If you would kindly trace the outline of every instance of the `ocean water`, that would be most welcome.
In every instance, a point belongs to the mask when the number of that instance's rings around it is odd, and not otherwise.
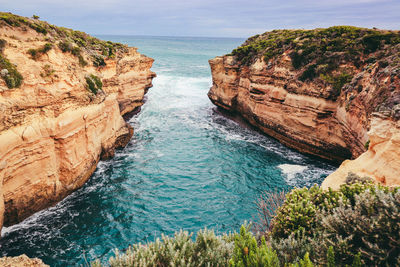
[[[115,158],[100,163],[96,171],[86,185],[53,207],[35,214],[20,224],[3,229],[0,244],[0,255],[14,256],[24,253],[31,257],[39,257],[52,266],[77,266],[97,258],[106,261],[113,253],[114,247],[123,250],[133,243],[152,241],[163,233],[170,235],[180,229],[195,231],[205,227],[212,228],[220,233],[238,230],[244,220],[255,220],[255,201],[263,191],[284,190],[294,187],[310,186],[315,183],[319,184],[336,167],[326,162],[298,153],[263,135],[239,121],[228,118],[209,102],[207,94],[211,81],[208,59],[227,53],[242,43],[242,39],[153,37],[100,36],[104,39],[120,42],[139,47],[139,51],[155,59],[153,69],[158,75],[147,95],[147,100],[140,113],[129,119],[135,130],[134,137],[125,149],[117,151]]]

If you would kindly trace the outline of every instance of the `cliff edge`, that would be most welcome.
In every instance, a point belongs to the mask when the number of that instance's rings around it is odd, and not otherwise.
[[[0,13],[0,213],[0,230],[2,225],[8,226],[21,221],[35,212],[52,205],[83,185],[94,171],[99,160],[112,157],[116,148],[126,146],[134,131],[121,116],[138,108],[143,104],[143,99],[155,76],[150,70],[153,60],[137,52],[137,48],[132,48],[121,44],[103,41],[81,32],[55,26],[39,20],[22,17],[7,13]]]
[[[213,83],[208,95],[214,104],[226,110],[239,113],[252,125],[290,147],[306,153],[330,160],[343,163],[339,169],[325,180],[322,186],[336,188],[345,181],[349,171],[373,178],[381,183],[389,185],[400,184],[399,144],[398,140],[400,111],[400,32],[360,28],[348,26],[337,26],[325,29],[305,30],[277,30],[252,37],[230,54],[210,60]]]

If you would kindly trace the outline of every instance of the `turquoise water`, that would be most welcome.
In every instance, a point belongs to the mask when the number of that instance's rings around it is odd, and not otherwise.
[[[297,186],[308,186],[314,183],[319,183],[335,168],[328,163],[306,156],[284,147],[273,139],[262,135],[243,124],[227,118],[211,104],[206,95],[212,82],[207,59],[227,53],[244,41],[239,39],[101,36],[102,38],[140,47],[139,51],[156,59],[153,69],[158,75],[147,95],[147,101],[141,112],[129,120],[135,130],[134,137],[126,148],[117,152],[115,158],[100,163],[95,173],[85,186],[68,197],[54,207],[38,213],[19,224],[3,230],[0,245],[0,254],[12,256],[24,253],[31,257],[39,257],[52,266],[75,266],[96,258],[107,259],[115,248],[125,249],[132,243],[152,241],[162,233],[170,234],[179,229],[194,231],[204,227],[213,228],[220,233],[237,230],[243,221],[253,219],[255,215],[255,199],[265,190],[281,190]]]

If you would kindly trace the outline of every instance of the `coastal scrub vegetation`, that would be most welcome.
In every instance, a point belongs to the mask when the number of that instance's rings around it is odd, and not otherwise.
[[[392,54],[387,48],[389,46],[399,46],[400,42],[400,33],[397,31],[389,31],[361,28],[349,26],[335,26],[325,29],[303,30],[275,30],[251,37],[241,46],[233,50],[230,55],[235,56],[241,65],[250,65],[255,62],[258,58],[263,57],[265,62],[272,60],[276,60],[281,57],[284,53],[290,57],[293,69],[301,71],[297,79],[304,82],[319,79],[331,84],[337,96],[344,84],[350,82],[355,70]]]
[[[0,27],[7,25],[15,27],[28,27],[45,36],[54,43],[58,43],[58,47],[64,52],[69,52],[78,58],[80,65],[84,67],[88,64],[80,53],[84,51],[92,57],[94,67],[105,66],[105,59],[110,58],[115,58],[118,52],[122,52],[123,53],[127,51],[127,46],[122,44],[109,41],[104,41],[89,35],[83,32],[56,26],[40,20],[37,18],[28,18],[12,14],[13,13],[0,12]],[[98,59],[101,57],[102,60]]]
[[[7,59],[3,53],[3,51],[7,43],[4,39],[0,39],[0,75],[1,77],[5,82],[8,88],[13,88],[18,87],[22,84],[23,78],[21,74],[18,71],[15,65],[13,64]]]
[[[137,244],[130,247],[125,253],[115,252],[115,256],[108,261],[110,266],[260,266],[280,267],[345,266],[359,267],[364,266],[398,266],[400,262],[400,188],[391,188],[374,184],[366,177],[361,178],[350,172],[345,184],[338,190],[323,190],[316,185],[310,188],[297,188],[286,194],[284,199],[277,193],[264,194],[262,198],[267,203],[283,203],[275,210],[261,211],[260,208],[271,208],[266,205],[258,205],[260,214],[276,214],[271,221],[267,221],[263,231],[254,233],[250,224],[244,224],[238,233],[219,236],[212,231],[206,229],[198,232],[194,241],[192,235],[183,231],[176,233],[174,237],[162,236],[162,242],[158,239],[154,242],[143,245]],[[91,266],[103,266],[99,261],[94,261]]]
[[[100,78],[95,75],[91,74],[85,77],[87,85],[87,89],[92,92],[92,93],[96,95],[98,92],[102,90],[102,83]]]
[[[35,60],[37,60],[41,55],[45,54],[53,48],[53,45],[50,43],[46,43],[45,45],[40,48],[36,49],[30,49],[28,50],[28,54],[30,54],[31,58]]]

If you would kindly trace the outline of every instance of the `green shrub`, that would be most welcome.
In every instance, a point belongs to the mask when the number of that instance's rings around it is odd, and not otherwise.
[[[44,54],[45,53],[46,53],[52,49],[53,48],[53,44],[50,43],[46,43],[43,47],[39,49],[39,52]]]
[[[333,75],[343,61],[353,65],[357,68],[361,68],[363,63],[364,58],[374,57],[374,53],[383,52],[382,57],[387,54],[384,49],[386,45],[395,45],[400,43],[400,32],[383,31],[347,26],[335,26],[324,29],[304,30],[275,30],[249,38],[243,45],[233,50],[230,55],[235,56],[239,64],[250,65],[255,62],[258,58],[264,57],[265,62],[270,60],[277,59],[286,51],[291,51],[289,55],[294,69],[299,69],[303,67],[307,67],[305,71],[299,76],[299,80],[304,81],[319,78],[323,75],[332,77],[332,84],[336,92],[339,92],[343,85],[347,82],[349,77],[343,74],[337,77]],[[320,68],[321,64],[325,67]]]
[[[27,51],[30,55],[32,59],[37,60],[41,55],[45,54],[52,49],[53,45],[50,43],[46,43],[43,47],[36,49],[30,49]]]
[[[150,266],[199,266],[228,266],[233,248],[233,237],[228,235],[220,236],[216,236],[212,230],[205,229],[198,232],[195,242],[192,238],[192,234],[182,231],[175,233],[174,237],[169,237],[162,234],[162,240],[158,239],[154,242],[144,245],[138,244],[131,246],[123,255],[116,249],[114,257],[110,258],[109,263],[111,267],[122,266],[139,266],[143,267]],[[91,266],[101,266],[100,261],[95,261]]]
[[[235,242],[232,259],[230,261],[230,265],[233,267],[245,267],[258,266],[279,267],[280,263],[278,258],[275,252],[269,247],[267,245],[264,237],[262,237],[260,246],[258,245],[256,239],[250,231],[248,226],[243,225],[240,230],[240,233],[235,235],[234,244]]]
[[[44,78],[49,77],[51,77],[55,72],[55,71],[49,64],[45,64],[47,65],[43,66],[43,72],[40,73],[40,76]]]
[[[300,81],[313,80],[317,75],[316,71],[317,65],[315,64],[311,64],[313,65],[309,65],[304,72],[300,75],[299,79]]]
[[[87,61],[83,58],[83,56],[79,54],[78,56],[79,64],[80,66],[84,67],[88,65]]]
[[[304,259],[302,259],[297,263],[293,263],[289,264],[289,267],[313,267],[314,265],[311,261],[309,257],[309,253],[306,253],[304,257]]]
[[[312,237],[305,236],[303,232],[297,232],[297,234],[292,233],[289,237],[276,239],[271,237],[269,241],[271,245],[271,248],[275,250],[280,261],[288,263],[291,262],[298,262],[308,252],[313,253],[312,249],[313,249],[311,241],[313,241]]]
[[[312,236],[315,227],[317,226],[316,215],[319,210],[330,209],[337,206],[340,198],[343,194],[339,192],[331,190],[322,190],[319,186],[315,185],[309,189],[305,188],[293,190],[286,195],[286,199],[283,205],[278,209],[277,214],[272,221],[272,228],[269,234],[271,237],[276,239],[287,238],[292,234],[299,235],[304,234],[307,236]]]
[[[7,43],[6,40],[2,39],[0,39],[0,54],[3,53],[5,47]]]
[[[14,88],[18,87],[22,84],[23,78],[21,74],[18,71],[15,65],[14,65],[6,58],[1,54],[0,55],[0,64],[1,78],[5,81],[8,88]]]
[[[268,234],[271,246],[276,252],[281,262],[296,262],[308,252],[313,261],[323,265],[336,266],[331,264],[335,261],[338,266],[350,265],[354,266],[367,265],[394,266],[400,262],[400,188],[391,188],[373,184],[368,177],[360,177],[350,172],[346,180],[347,184],[341,185],[340,190],[336,191],[329,190],[325,191],[316,186],[309,189],[295,189],[287,194],[285,203],[278,210],[272,222],[272,229]]]
[[[352,80],[352,75],[347,73],[341,73],[341,74],[334,76],[321,74],[320,77],[327,82],[332,85],[334,95],[336,96],[340,95],[341,90],[344,85],[348,83]]]
[[[36,60],[38,57],[38,50],[36,49],[30,49],[27,51],[29,55],[30,55],[32,59]]]
[[[65,41],[60,41],[58,44],[58,46],[62,52],[71,52],[73,48],[73,46],[71,42]]]
[[[100,79],[100,78],[92,74],[89,75],[85,77],[87,84],[87,89],[91,91],[92,93],[96,95],[98,92],[98,91],[102,90],[102,83]]]
[[[394,266],[400,258],[400,191],[396,189],[385,190],[375,187],[356,195],[354,204],[341,202],[338,207],[330,211],[323,212],[318,215],[323,231],[322,235],[324,242],[318,244],[321,246],[335,246],[335,251],[342,264],[350,264],[355,261],[360,262],[368,266],[376,265],[381,266]],[[355,260],[356,253],[360,253],[360,260]]]
[[[369,139],[364,145],[364,147],[367,151],[369,149],[370,141]]]
[[[94,55],[92,56],[93,64],[95,67],[99,67],[106,66],[106,64],[104,60],[104,57],[100,55]]]

